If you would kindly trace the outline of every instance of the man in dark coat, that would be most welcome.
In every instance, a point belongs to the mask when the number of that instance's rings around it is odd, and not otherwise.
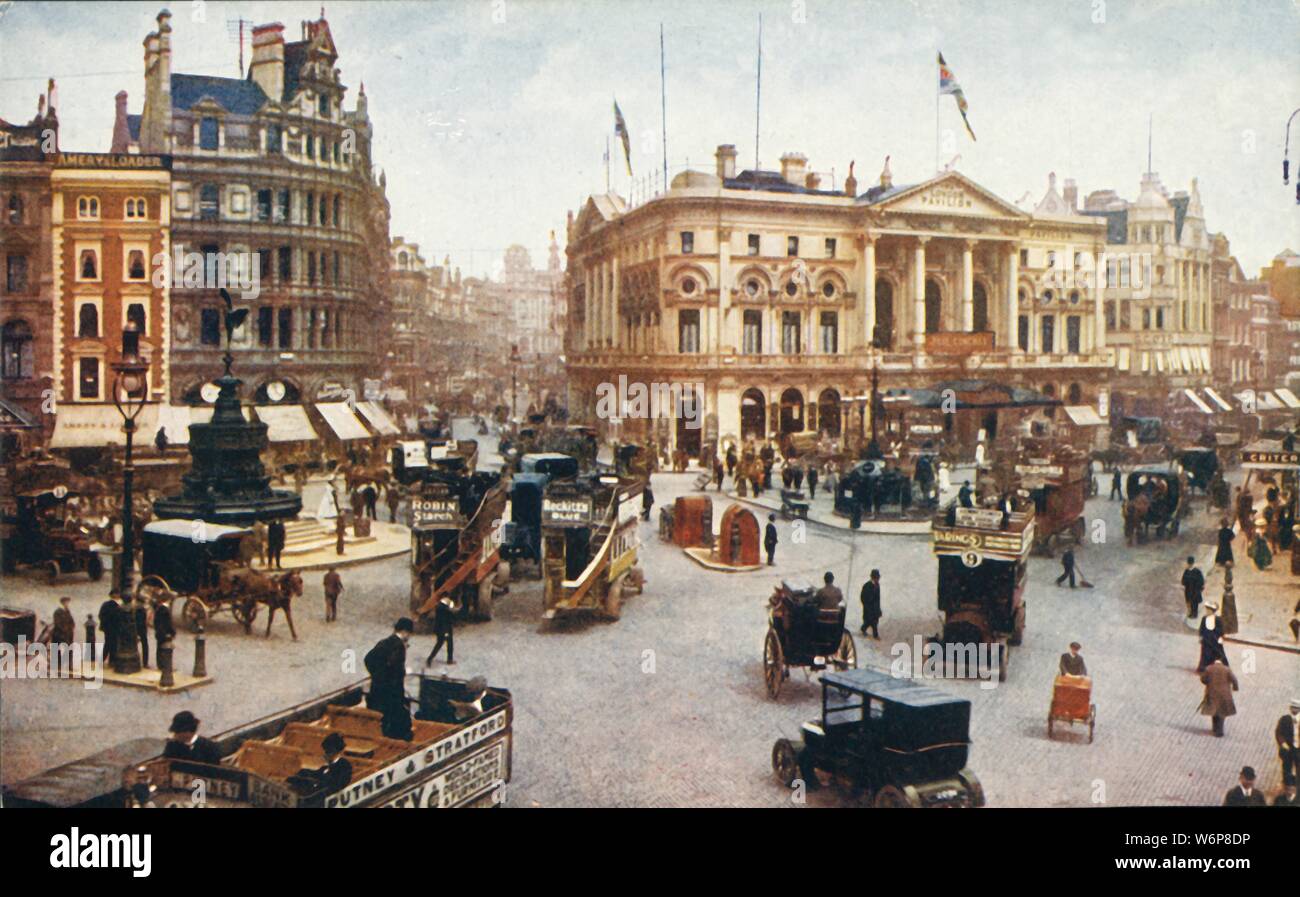
[[[387,506],[390,512],[390,521],[396,523],[399,508],[401,500],[401,493],[396,483],[394,483],[388,486],[386,496],[386,500]]]
[[[352,764],[343,756],[345,745],[345,739],[336,732],[332,732],[323,739],[322,748],[327,763],[318,770],[322,784],[327,794],[332,794],[344,788],[351,783],[353,772]]]
[[[285,545],[286,535],[285,526],[281,520],[277,519],[271,522],[267,529],[267,565],[276,569],[282,569],[281,562],[281,553]]]
[[[809,466],[807,473],[807,480],[809,488],[809,492],[810,500],[815,498],[816,488],[819,476],[816,464]]]
[[[155,641],[161,647],[162,643],[175,639],[176,632],[169,606],[164,601],[156,601],[153,611],[153,622]]]
[[[1058,671],[1059,675],[1080,676],[1088,676],[1086,664],[1080,653],[1081,645],[1077,642],[1071,642],[1069,646],[1069,652],[1061,655],[1058,665]]]
[[[1266,801],[1262,793],[1255,789],[1256,772],[1251,766],[1244,766],[1239,775],[1239,784],[1227,792],[1224,799],[1223,806],[1228,807],[1257,807],[1266,806]]]
[[[816,592],[816,598],[821,609],[836,609],[843,605],[843,593],[834,583],[834,577],[832,572],[828,571],[824,574],[824,586]]]
[[[106,665],[111,662],[116,649],[121,618],[124,611],[118,600],[117,592],[113,592],[107,600],[100,606],[98,619],[100,630],[103,636],[103,648],[100,659],[102,664]]]
[[[965,480],[959,490],[958,497],[958,501],[961,507],[966,508],[973,508],[973,492],[969,480]]]
[[[373,520],[377,520],[377,509],[378,489],[372,484],[367,484],[362,491],[365,507],[365,515]]]
[[[869,580],[863,585],[860,595],[860,599],[862,606],[863,621],[860,630],[864,635],[871,629],[873,639],[879,640],[878,622],[882,615],[881,603],[880,580],[881,575],[879,569],[871,569]]]
[[[72,644],[76,639],[76,624],[75,619],[70,609],[71,597],[65,596],[60,598],[60,607],[54,611],[50,645],[55,646],[65,644]]]
[[[1212,733],[1217,737],[1224,736],[1224,724],[1227,717],[1236,713],[1232,692],[1239,690],[1239,684],[1232,671],[1223,663],[1222,659],[1216,658],[1201,675],[1201,680],[1205,687],[1204,696],[1200,706],[1200,714],[1212,717]]]
[[[727,475],[734,478],[738,459],[735,451],[734,446],[729,446],[726,453],[726,465]]]
[[[650,520],[650,515],[655,499],[650,483],[649,479],[647,478],[642,495],[642,520]]]
[[[1218,542],[1215,558],[1215,565],[1222,565],[1234,562],[1232,543],[1235,537],[1235,533],[1228,518],[1224,518],[1217,536]]]
[[[323,578],[323,585],[326,607],[326,622],[332,622],[337,620],[337,605],[338,599],[344,587],[340,576],[334,566],[330,566]]]
[[[1273,807],[1286,807],[1293,808],[1300,807],[1300,797],[1297,797],[1297,785],[1293,782],[1284,786],[1284,790],[1276,796],[1272,804]]]
[[[364,664],[371,677],[371,686],[366,698],[367,707],[383,714],[381,730],[386,737],[409,741],[413,738],[410,712],[404,688],[407,643],[415,626],[409,618],[404,617],[395,622],[393,633],[376,643],[364,658]]]
[[[776,547],[778,543],[778,537],[774,514],[769,514],[768,521],[765,528],[764,545],[767,556],[767,563],[769,566],[774,565],[774,558]]]
[[[1076,587],[1075,576],[1075,560],[1073,548],[1067,548],[1063,554],[1061,560],[1063,573],[1055,580],[1058,587],[1067,579],[1069,580],[1069,585],[1072,589]]]
[[[169,730],[171,735],[164,748],[163,757],[213,765],[220,764],[222,756],[218,746],[210,739],[198,736],[197,732],[200,722],[191,711],[185,710],[175,714]]]
[[[1123,499],[1122,484],[1122,472],[1118,465],[1112,470],[1112,479],[1109,500]]]
[[[1300,767],[1300,698],[1294,698],[1290,701],[1289,713],[1281,716],[1275,729],[1275,738],[1278,748],[1284,784],[1295,784],[1297,779],[1297,771]]]
[[[1191,620],[1196,617],[1201,600],[1205,582],[1203,573],[1195,566],[1195,559],[1192,555],[1187,560],[1187,567],[1182,576],[1181,582],[1184,589],[1185,599],[1188,611],[1187,616]]]
[[[455,614],[458,608],[450,596],[443,595],[435,607],[434,630],[436,637],[436,642],[426,661],[426,666],[431,666],[435,658],[445,643],[447,647],[447,664],[454,664],[454,628]]]

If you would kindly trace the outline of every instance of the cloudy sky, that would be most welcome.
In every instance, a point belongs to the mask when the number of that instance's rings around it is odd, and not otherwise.
[[[1223,231],[1249,274],[1286,246],[1300,250],[1300,208],[1279,177],[1286,117],[1300,104],[1300,1],[1202,2],[1063,0],[971,2],[927,0],[720,2],[489,0],[431,3],[334,1],[324,8],[338,47],[349,107],[364,80],[377,133],[377,161],[387,173],[394,234],[416,241],[431,260],[448,255],[468,273],[490,273],[508,244],[523,243],[543,263],[550,229],[562,236],[566,213],[605,184],[604,152],[616,96],[632,132],[632,165],[637,178],[661,170],[659,27],[663,23],[667,53],[667,126],[670,175],[686,165],[710,170],[717,143],[736,143],[742,168],[754,165],[756,48],[760,12],[764,23],[760,163],[775,168],[783,151],[804,152],[813,168],[841,182],[852,159],[862,185],[874,180],[887,153],[897,183],[920,181],[935,172],[936,147],[964,173],[1010,201],[1043,195],[1049,171],[1078,180],[1080,195],[1108,186],[1133,199],[1146,163],[1149,114],[1154,120],[1154,166],[1171,193],[1198,179],[1211,231]],[[70,150],[108,151],[116,91],[127,89],[135,113],[143,101],[142,42],[162,4],[0,2],[0,118],[26,122],[47,76],[58,78],[63,147]],[[173,71],[238,76],[238,46],[228,32],[228,21],[283,22],[290,40],[321,11],[319,2],[173,2]],[[965,91],[977,143],[965,136],[951,96],[943,98],[936,142],[936,51],[941,49]],[[631,187],[614,142],[613,189],[626,195]],[[1300,115],[1290,157],[1300,169]]]

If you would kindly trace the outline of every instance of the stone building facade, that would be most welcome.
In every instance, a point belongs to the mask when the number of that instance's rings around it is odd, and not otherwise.
[[[382,368],[388,324],[389,215],[384,176],[376,174],[371,154],[372,131],[363,84],[352,110],[347,110],[336,48],[326,19],[302,23],[301,40],[287,42],[279,22],[253,28],[251,61],[246,79],[173,73],[170,14],[164,10],[144,42],[146,92],[142,116],[128,116],[120,103],[113,150],[172,155],[172,243],[174,260],[199,252],[208,274],[223,269],[242,289],[231,289],[237,305],[250,308],[248,319],[234,336],[235,367],[256,401],[308,402],[364,392],[364,382]],[[171,298],[171,399],[177,402],[201,402],[202,387],[220,371],[220,297],[210,275],[197,286],[176,275]]]
[[[703,427],[692,429],[680,409],[658,407],[657,421],[622,419],[623,432],[634,437],[652,429],[675,446],[692,452],[703,442],[785,433],[862,431],[872,371],[878,369],[881,387],[923,387],[954,379],[983,379],[1040,390],[1072,404],[1098,404],[1114,360],[1104,325],[1102,289],[1088,272],[1068,271],[1067,258],[1082,266],[1106,247],[1106,222],[1070,209],[1053,184],[1034,213],[1005,201],[954,170],[908,186],[894,185],[887,161],[878,184],[861,193],[851,173],[843,190],[823,190],[802,155],[786,154],[780,171],[735,171],[735,148],[718,147],[715,173],[684,171],[665,194],[631,209],[616,195],[592,196],[570,224],[567,247],[569,294],[567,345],[570,411],[578,420],[597,420],[597,391],[603,383],[700,384],[704,401]]]

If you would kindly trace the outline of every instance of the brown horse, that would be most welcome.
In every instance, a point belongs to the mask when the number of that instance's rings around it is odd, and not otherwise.
[[[1122,507],[1122,514],[1124,522],[1124,532],[1127,544],[1132,547],[1139,539],[1139,527],[1141,540],[1146,540],[1148,524],[1147,516],[1150,510],[1151,499],[1143,492],[1125,502]]]
[[[303,581],[299,572],[292,570],[272,575],[244,567],[234,567],[226,566],[222,573],[221,591],[228,595],[234,607],[243,611],[236,615],[243,623],[246,632],[250,631],[257,604],[269,607],[266,636],[269,637],[276,611],[283,610],[293,638],[297,639],[291,613],[291,599],[303,595]]]

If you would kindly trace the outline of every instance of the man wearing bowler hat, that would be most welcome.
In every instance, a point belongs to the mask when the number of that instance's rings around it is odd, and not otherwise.
[[[191,711],[185,710],[175,714],[169,730],[171,735],[164,749],[163,756],[169,758],[213,765],[219,764],[222,757],[221,753],[215,742],[197,734],[200,722]]]
[[[1295,784],[1297,780],[1297,771],[1300,767],[1300,697],[1291,699],[1288,713],[1281,716],[1275,729],[1275,738],[1278,748],[1284,784]]]
[[[1251,766],[1244,766],[1239,775],[1239,784],[1227,792],[1224,799],[1223,806],[1228,807],[1262,807],[1267,805],[1264,795],[1255,789],[1256,772]]]
[[[393,633],[376,643],[364,658],[364,664],[371,677],[371,687],[366,699],[367,708],[383,713],[382,732],[386,737],[409,741],[413,738],[410,712],[404,688],[407,644],[414,628],[411,618],[401,617],[394,625]]]
[[[326,765],[318,770],[327,793],[332,794],[347,786],[352,781],[353,769],[350,763],[344,756],[345,742],[342,736],[336,732],[332,732],[323,739],[322,747],[326,760]]]

